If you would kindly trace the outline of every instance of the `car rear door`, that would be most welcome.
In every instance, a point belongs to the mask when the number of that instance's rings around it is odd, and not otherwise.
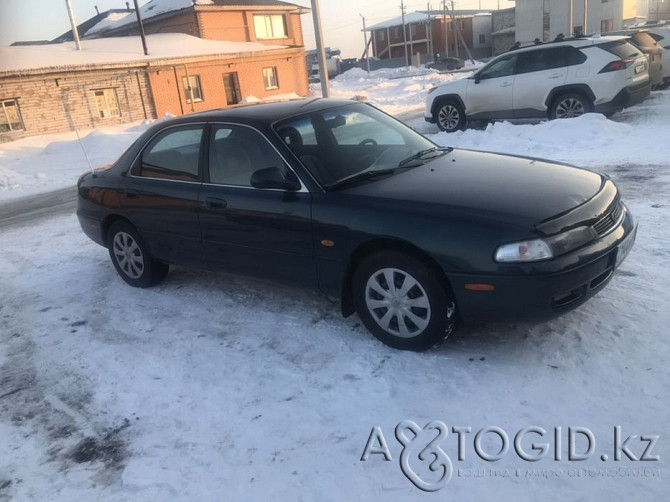
[[[477,73],[474,78],[468,80],[466,100],[466,115],[470,118],[511,118],[513,107],[513,87],[515,76],[515,69],[517,58],[517,53],[510,53],[493,61]]]
[[[516,77],[514,83],[514,118],[530,118],[546,115],[546,99],[552,90],[565,84],[567,76],[567,63],[566,59],[568,47],[547,47],[519,53]]]
[[[317,285],[312,243],[311,196],[304,186],[298,191],[253,188],[250,177],[257,170],[270,167],[278,167],[287,172],[290,168],[281,155],[259,130],[240,124],[211,124],[209,134],[209,146],[206,160],[207,174],[199,198],[200,227],[205,254],[210,267],[309,286]]]
[[[186,124],[165,128],[153,137],[138,156],[125,179],[121,182],[121,204],[125,214],[146,242],[153,257],[169,263],[200,266],[204,265],[204,255],[201,243],[198,221],[198,197],[201,185],[201,169],[205,124]]]

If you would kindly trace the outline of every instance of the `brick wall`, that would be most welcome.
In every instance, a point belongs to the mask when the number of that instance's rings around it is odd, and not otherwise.
[[[240,92],[242,100],[253,96],[261,99],[283,94],[294,93],[300,96],[306,96],[308,91],[307,73],[304,61],[304,51],[300,49],[287,49],[266,54],[196,62],[186,62],[186,68],[183,63],[150,68],[149,73],[157,116],[162,116],[167,113],[174,115],[228,107],[222,74],[237,72]],[[182,82],[188,68],[189,77],[199,76],[203,100],[188,103]],[[272,90],[265,90],[262,68],[276,66],[279,88]]]
[[[76,129],[87,129],[110,125],[137,121],[156,116],[147,75],[143,70],[123,70],[111,71],[84,71],[68,73],[52,74],[47,77],[26,77],[21,79],[15,78],[0,80],[0,100],[17,99],[26,131],[18,131],[0,134],[0,142],[9,141],[23,137],[50,133],[70,131]],[[115,89],[120,115],[116,117],[101,118],[97,107],[94,91],[100,89]]]

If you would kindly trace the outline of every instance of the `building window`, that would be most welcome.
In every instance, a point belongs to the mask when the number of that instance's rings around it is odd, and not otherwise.
[[[378,34],[377,35],[379,41],[385,41],[385,31],[381,30],[378,31],[374,33]]]
[[[287,38],[287,31],[285,17],[282,15],[254,15],[253,19],[256,38],[260,40],[265,39],[276,39]]]
[[[263,69],[263,75],[265,87],[266,90],[278,89],[279,87],[277,75],[277,71],[276,67],[268,67]]]
[[[485,34],[479,34],[479,43],[481,44],[485,44],[486,42],[486,38]]]
[[[0,101],[0,133],[16,131],[25,129],[20,112],[18,104],[18,100],[14,99],[9,100],[4,100]]]
[[[113,87],[106,89],[93,90],[99,118],[105,118],[120,117],[120,112],[116,91]]]
[[[182,82],[184,89],[184,93],[186,102],[190,103],[192,98],[193,102],[198,102],[203,101],[203,97],[201,87],[200,79],[199,75],[195,75],[188,77],[182,77]]]
[[[415,24],[411,24],[410,27],[410,35],[413,39],[414,38],[417,36],[417,25]]]
[[[601,33],[605,33],[613,30],[613,19],[607,19],[605,20],[601,20],[601,24],[600,31]]]

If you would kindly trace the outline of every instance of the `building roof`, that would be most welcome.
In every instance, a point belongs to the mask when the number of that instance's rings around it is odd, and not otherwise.
[[[134,9],[110,9],[110,10],[97,14],[77,26],[77,32],[80,37],[84,37],[91,29],[100,24],[104,25],[107,22],[117,20],[125,17],[130,14],[134,13]],[[74,40],[73,31],[69,30],[51,41],[51,43],[62,43]]]
[[[302,6],[278,0],[151,0],[138,9],[144,23],[160,16],[167,17],[192,8],[207,8],[226,7],[230,8],[239,7],[271,7],[275,8],[280,7],[298,9],[303,13],[310,11]],[[136,16],[126,16],[113,20],[109,19],[103,20],[97,25],[90,28],[87,33],[90,36],[104,36],[104,33],[111,32],[127,27],[133,23],[137,22]]]
[[[425,22],[429,19],[440,19],[444,17],[444,11],[432,10],[430,12],[426,11],[418,11],[406,14],[404,18],[405,25],[410,24]],[[380,29],[402,26],[403,22],[403,16],[399,16],[376,24],[366,28],[366,31],[372,31]],[[468,17],[483,14],[490,15],[492,11],[484,10],[453,10],[454,17]],[[447,16],[450,15],[448,11]]]
[[[144,55],[140,37],[136,36],[81,40],[82,51],[76,50],[74,42],[40,45],[0,47],[0,74],[20,74],[41,72],[71,70],[71,69],[110,66],[121,64],[127,66],[133,63],[140,65],[162,60],[173,60],[183,58],[202,56],[225,56],[246,55],[283,49],[288,46],[276,45],[268,45],[250,42],[235,42],[212,40],[206,40],[183,34],[166,33],[146,36],[149,56]]]

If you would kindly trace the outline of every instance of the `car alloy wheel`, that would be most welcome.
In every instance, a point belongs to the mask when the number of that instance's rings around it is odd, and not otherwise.
[[[437,116],[438,127],[447,132],[451,132],[459,129],[462,121],[461,111],[457,105],[449,103],[440,107]]]
[[[578,94],[565,94],[557,98],[551,110],[550,118],[555,119],[560,119],[575,118],[583,115],[591,111],[591,105],[584,97]]]
[[[131,235],[125,232],[119,232],[114,235],[112,246],[114,255],[122,271],[131,279],[138,279],[144,271],[144,257],[140,248],[137,243]]]
[[[169,265],[156,260],[151,257],[145,244],[139,233],[131,224],[121,221],[117,221],[110,226],[107,235],[107,243],[110,257],[116,270],[123,280],[131,286],[145,288],[156,284],[162,281],[169,271]]]
[[[368,330],[376,337],[386,344],[402,350],[424,350],[438,345],[452,332],[456,319],[456,308],[451,296],[434,271],[422,262],[412,257],[396,251],[384,251],[369,256],[362,260],[355,271],[352,284],[354,305],[359,316]]]
[[[419,335],[423,332],[430,322],[431,310],[426,292],[419,282],[407,272],[393,268],[383,268],[369,278],[365,294],[367,307],[372,317],[382,329],[399,337],[407,338]]]

